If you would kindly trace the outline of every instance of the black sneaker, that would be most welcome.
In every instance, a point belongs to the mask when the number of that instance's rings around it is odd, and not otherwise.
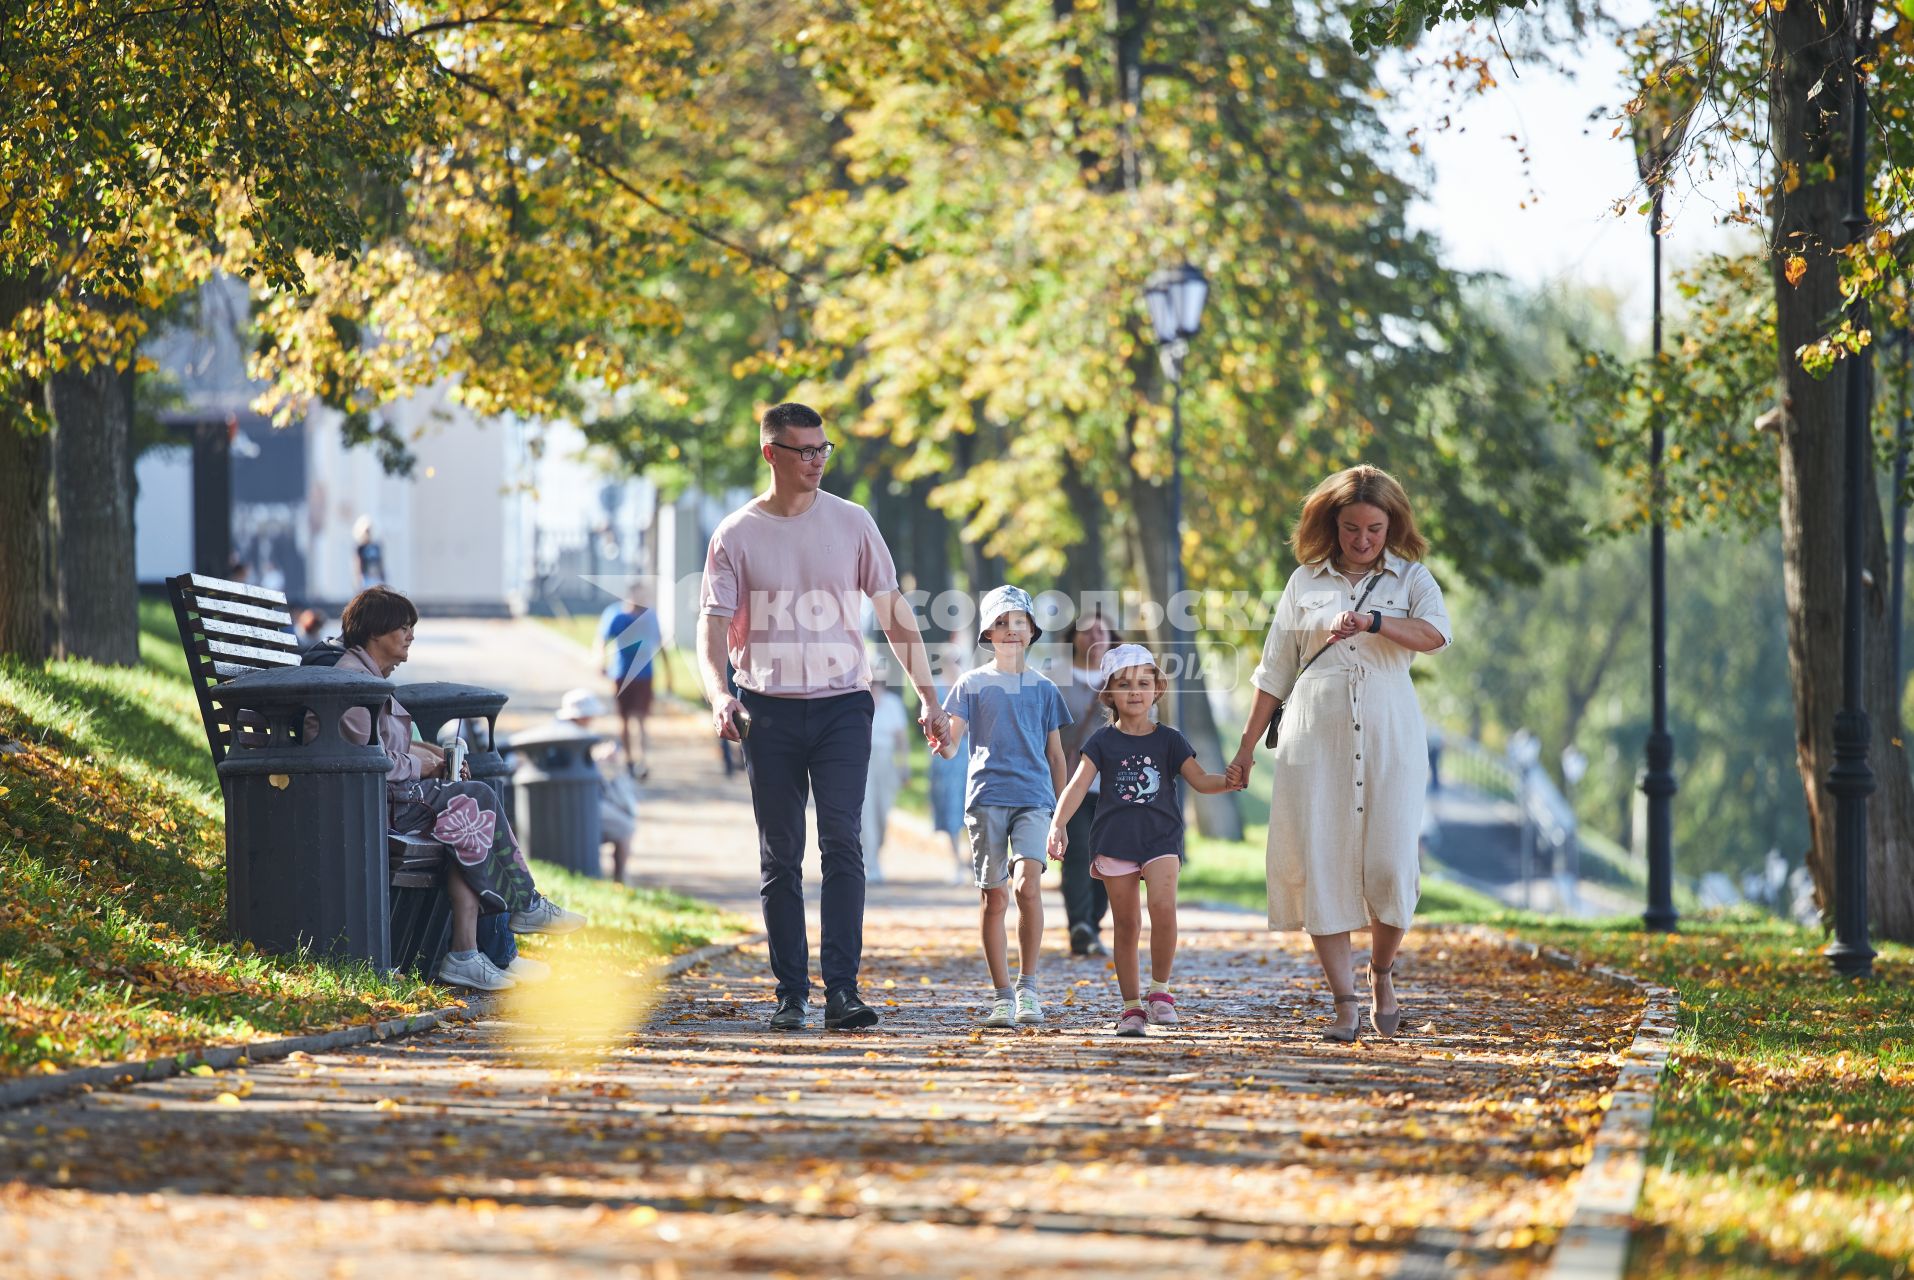
[[[1096,933],[1087,923],[1079,922],[1069,926],[1070,954],[1075,957],[1084,957],[1092,954],[1092,947],[1096,940]]]
[[[879,1020],[878,1014],[860,998],[854,989],[845,988],[827,993],[825,1024],[827,1030],[855,1030],[875,1026]]]
[[[803,1000],[795,997],[784,996],[779,998],[777,1009],[769,1023],[770,1029],[782,1031],[794,1031],[803,1029],[806,1020],[807,1006]]]

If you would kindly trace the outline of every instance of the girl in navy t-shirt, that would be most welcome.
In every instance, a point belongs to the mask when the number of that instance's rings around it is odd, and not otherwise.
[[[1110,649],[1101,663],[1102,687],[1098,697],[1112,721],[1086,740],[1076,772],[1058,800],[1048,837],[1051,855],[1058,858],[1066,844],[1065,826],[1082,802],[1093,777],[1100,778],[1100,799],[1091,829],[1092,875],[1105,882],[1113,921],[1115,970],[1125,1005],[1114,1030],[1121,1036],[1144,1036],[1147,1024],[1176,1026],[1179,1018],[1168,985],[1177,945],[1176,884],[1184,852],[1184,824],[1178,779],[1207,795],[1231,789],[1225,776],[1203,771],[1186,739],[1175,729],[1154,723],[1151,712],[1167,691],[1167,682],[1147,648],[1127,643]],[[1147,998],[1142,998],[1138,959],[1141,912],[1140,883],[1147,885],[1151,925],[1151,981]]]

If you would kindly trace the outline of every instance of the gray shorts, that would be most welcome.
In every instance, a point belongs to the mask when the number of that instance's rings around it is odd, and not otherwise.
[[[1047,835],[1053,812],[1050,807],[1018,807],[979,805],[966,809],[965,822],[971,848],[975,882],[979,889],[999,888],[1010,882],[1013,861],[1021,859],[1042,864],[1047,862]]]

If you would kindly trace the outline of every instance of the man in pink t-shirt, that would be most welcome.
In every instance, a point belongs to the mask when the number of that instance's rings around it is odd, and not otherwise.
[[[801,1030],[810,993],[803,887],[806,794],[815,798],[821,857],[821,966],[829,1030],[872,1027],[879,1017],[858,995],[865,888],[860,824],[871,749],[871,674],[859,623],[866,596],[924,710],[918,722],[935,749],[948,719],[939,707],[914,612],[900,593],[892,557],[867,510],[819,488],[832,446],[814,409],[790,402],[769,409],[760,422],[760,452],[772,471],[770,488],[724,519],[710,540],[701,593],[700,667],[719,737],[742,742],[760,840],[762,906],[778,1001],[773,1029]],[[736,697],[728,692],[724,672],[726,657],[735,669]]]

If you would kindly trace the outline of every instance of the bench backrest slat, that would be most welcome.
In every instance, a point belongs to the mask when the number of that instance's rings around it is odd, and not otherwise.
[[[214,763],[223,761],[235,728],[231,714],[213,705],[211,692],[229,679],[255,671],[299,664],[296,640],[289,635],[278,641],[266,628],[290,624],[285,593],[196,574],[183,574],[167,580],[168,590]]]
[[[292,625],[289,611],[204,597],[195,597],[195,609],[202,617],[250,624],[270,628],[278,628]]]
[[[195,574],[186,574],[170,580],[168,585],[183,584],[183,589],[200,598],[244,601],[284,610],[288,599],[282,591],[239,582]]]
[[[296,664],[266,664],[216,659],[209,664],[217,679],[214,687],[238,676],[250,674],[262,670],[275,669],[279,666]]]
[[[252,645],[276,652],[289,652],[296,663],[299,655],[299,639],[294,635],[260,626],[224,621],[212,616],[201,615],[200,627],[210,640],[220,640],[230,643]]]
[[[300,659],[297,652],[283,649],[270,649],[210,639],[202,642],[207,653],[216,660],[247,664],[256,669],[266,669],[299,665]]]

